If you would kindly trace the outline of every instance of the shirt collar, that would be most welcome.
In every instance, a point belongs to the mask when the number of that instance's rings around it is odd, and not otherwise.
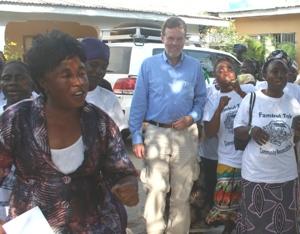
[[[163,56],[164,61],[170,64],[168,58],[166,54],[166,52],[164,49]],[[177,65],[181,63],[182,63],[183,60],[185,55],[184,55],[183,51],[180,56],[180,60],[178,64],[175,65]]]

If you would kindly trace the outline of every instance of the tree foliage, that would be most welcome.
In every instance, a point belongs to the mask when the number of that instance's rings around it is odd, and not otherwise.
[[[224,28],[220,27],[207,30],[208,38],[210,42],[210,47],[223,50],[236,55],[233,50],[235,44],[242,44],[247,47],[247,51],[243,55],[243,59],[253,59],[257,61],[261,64],[264,62],[266,56],[271,52],[276,49],[281,49],[287,52],[287,53],[292,59],[296,59],[296,51],[294,43],[276,43],[273,37],[267,35],[258,37],[259,39],[254,37],[248,36],[242,36],[238,34],[233,23],[231,23],[229,27]]]
[[[265,46],[263,42],[257,39],[250,37],[244,37],[244,43],[247,47],[247,50],[244,56],[247,59],[254,59],[261,63],[264,61],[265,54],[266,50]]]
[[[22,49],[16,42],[12,41],[11,41],[7,43],[6,44],[4,47],[4,53],[5,57],[8,61],[13,60],[20,60],[22,57],[22,53],[19,51],[22,51]]]
[[[215,28],[213,27],[208,30],[208,39],[210,43],[210,47],[223,50],[227,52],[233,53],[233,48],[234,44],[236,44],[241,43],[242,39],[242,37],[237,34],[235,28],[234,24],[231,23],[229,27],[221,27]]]
[[[233,50],[235,44],[242,44],[246,46],[247,47],[247,51],[246,52],[243,56],[248,59],[254,59],[260,62],[263,62],[265,54],[265,47],[263,42],[257,39],[247,36],[242,36],[237,33],[235,27],[233,23],[231,23],[229,27],[223,28],[222,27],[216,28],[212,28],[209,32],[210,34],[214,34],[215,36],[210,35],[209,39],[212,38],[216,39],[211,41],[213,42],[209,45],[214,48],[221,49],[225,51],[230,53],[235,54]]]
[[[293,43],[289,43],[285,42],[287,43],[281,43],[277,45],[277,49],[281,49],[285,51],[289,56],[291,58],[295,60],[296,58],[296,49],[294,44]]]

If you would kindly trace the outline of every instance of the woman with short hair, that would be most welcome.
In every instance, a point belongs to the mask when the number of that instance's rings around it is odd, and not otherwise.
[[[88,80],[84,64],[85,60],[85,55],[80,42],[68,35],[58,31],[53,31],[44,35],[38,36],[33,42],[32,48],[27,53],[26,58],[33,79],[41,92],[40,96],[33,100],[26,100],[7,109],[0,118],[0,173],[1,181],[7,174],[13,163],[16,168],[16,182],[11,195],[9,217],[13,218],[36,206],[40,208],[55,233],[126,233],[126,223],[122,222],[124,218],[122,203],[129,206],[137,205],[138,200],[136,170],[127,156],[124,144],[117,126],[111,118],[94,105],[85,102],[85,98],[88,91]]]

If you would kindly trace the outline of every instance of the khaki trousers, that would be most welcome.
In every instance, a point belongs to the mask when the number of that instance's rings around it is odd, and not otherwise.
[[[148,234],[159,234],[163,233],[174,234],[185,234],[189,232],[190,222],[190,211],[189,198],[193,182],[198,178],[199,172],[199,168],[197,160],[198,132],[196,124],[194,124],[188,128],[183,130],[177,130],[170,128],[161,128],[149,124],[146,129],[145,134],[145,148],[146,150],[145,165],[141,172],[141,179],[147,191],[147,196],[145,204],[144,217],[146,221],[147,231]],[[171,188],[170,207],[169,219],[165,223],[164,214],[166,202],[166,195]]]

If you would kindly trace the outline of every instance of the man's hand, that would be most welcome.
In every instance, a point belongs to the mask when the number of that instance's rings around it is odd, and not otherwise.
[[[133,206],[137,205],[139,201],[138,190],[138,183],[136,177],[132,176],[128,176],[118,181],[118,183],[117,184],[113,186],[111,190],[112,192],[118,199],[120,201],[127,206]]]
[[[140,143],[142,144],[134,144],[133,147],[133,152],[136,157],[140,159],[144,158],[145,156],[145,149],[144,144]]]
[[[172,127],[177,130],[182,130],[188,127],[194,123],[192,122],[194,122],[192,117],[190,116],[185,116],[180,119],[174,122]]]

